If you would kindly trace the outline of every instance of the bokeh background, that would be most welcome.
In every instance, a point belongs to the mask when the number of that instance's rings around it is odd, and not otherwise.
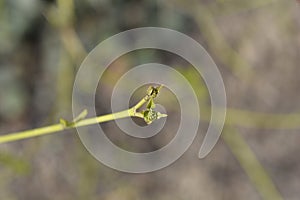
[[[19,199],[54,199],[58,200],[89,199],[113,200],[124,199],[162,200],[237,199],[282,199],[297,200],[300,195],[300,132],[300,97],[299,93],[300,81],[299,59],[300,55],[300,4],[295,0],[226,0],[169,1],[151,0],[89,0],[85,1],[75,0],[40,1],[36,0],[0,0],[0,135],[56,123],[60,117],[72,119],[71,99],[74,77],[78,68],[88,52],[100,42],[112,35],[128,29],[146,26],[156,26],[170,28],[183,32],[196,40],[205,47],[216,63],[223,77],[227,95],[228,107],[226,124],[221,138],[214,149],[207,158],[200,160],[196,157],[208,124],[210,103],[207,89],[200,76],[187,62],[172,54],[163,51],[145,50],[133,52],[118,59],[107,69],[100,84],[96,100],[98,114],[110,113],[110,98],[113,87],[119,77],[135,65],[154,61],[169,65],[181,72],[192,84],[199,99],[202,119],[198,135],[190,148],[177,162],[166,168],[152,173],[142,174],[127,174],[110,169],[93,158],[82,145],[75,130],[69,130],[59,133],[0,145],[0,199],[10,200]],[[148,140],[139,140],[131,138],[120,131],[114,122],[107,122],[102,125],[107,135],[113,142],[126,149],[138,152],[150,151],[161,147],[171,140],[178,125],[178,104],[174,96],[166,90],[160,95],[159,103],[166,106],[169,114],[167,125],[160,134]],[[143,95],[146,86],[142,86],[132,98],[132,104]]]

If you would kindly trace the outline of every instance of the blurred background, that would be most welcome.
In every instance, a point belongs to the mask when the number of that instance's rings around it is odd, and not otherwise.
[[[129,174],[116,171],[105,166],[92,157],[81,143],[75,130],[70,130],[50,135],[0,145],[0,199],[10,200],[19,199],[54,199],[58,200],[77,199],[100,199],[106,200],[129,199],[195,200],[264,199],[282,199],[297,200],[300,195],[300,161],[298,156],[300,152],[300,96],[298,92],[300,85],[300,70],[299,66],[300,48],[300,4],[295,0],[254,0],[250,1],[232,0],[163,1],[157,0],[86,0],[43,0],[0,0],[0,135],[56,123],[60,117],[72,120],[72,90],[74,78],[77,70],[87,53],[103,40],[122,31],[142,26],[156,26],[174,29],[186,34],[204,46],[216,63],[222,75],[226,89],[228,105],[227,118],[222,137],[208,157],[202,160],[197,159],[198,151],[208,126],[210,102],[206,86],[198,73],[184,60],[175,55],[163,51],[147,50],[136,51],[119,58],[106,70],[101,82],[96,99],[98,114],[111,113],[110,98],[114,84],[124,73],[136,65],[155,61],[172,66],[183,74],[193,86],[200,102],[202,120],[198,135],[190,148],[180,159],[170,166],[156,172],[144,174]],[[112,121],[102,125],[109,138],[116,144],[131,151],[144,152],[160,148],[171,140],[177,128],[180,115],[176,98],[166,89],[160,96],[159,103],[166,106],[169,115],[166,126],[161,133],[150,139],[138,140],[125,135]],[[143,85],[133,97],[132,104],[140,98],[147,87]]]

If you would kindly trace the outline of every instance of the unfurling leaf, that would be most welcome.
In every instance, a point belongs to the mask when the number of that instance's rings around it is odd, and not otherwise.
[[[155,104],[153,100],[153,98],[152,97],[149,101],[148,100],[147,109],[151,109],[155,108]]]
[[[163,86],[164,85],[160,85],[156,87],[150,86],[147,91],[147,95],[151,98],[156,98],[160,90]]]

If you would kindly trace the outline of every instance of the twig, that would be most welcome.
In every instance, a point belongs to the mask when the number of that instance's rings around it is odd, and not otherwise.
[[[54,133],[68,129],[73,128],[85,126],[95,124],[109,121],[129,117],[134,117],[143,118],[147,124],[151,123],[155,120],[168,115],[162,114],[153,110],[154,106],[153,100],[157,95],[159,91],[162,86],[156,87],[150,87],[147,92],[147,95],[142,99],[134,106],[126,110],[115,113],[100,116],[92,118],[84,119],[87,114],[86,110],[84,111],[77,117],[71,122],[60,118],[60,123],[44,127],[23,131],[0,136],[0,144],[3,143],[10,142],[33,137],[38,136]],[[146,110],[139,112],[138,109],[142,107],[146,103],[148,103]]]

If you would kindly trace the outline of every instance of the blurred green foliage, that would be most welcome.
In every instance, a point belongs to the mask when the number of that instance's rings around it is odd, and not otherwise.
[[[1,153],[0,156],[0,163],[1,163],[3,167],[7,167],[11,169],[12,171],[13,172],[17,174],[24,175],[28,174],[30,170],[30,166],[28,162],[28,161],[24,160],[26,159],[19,158],[13,155],[6,153]]]

